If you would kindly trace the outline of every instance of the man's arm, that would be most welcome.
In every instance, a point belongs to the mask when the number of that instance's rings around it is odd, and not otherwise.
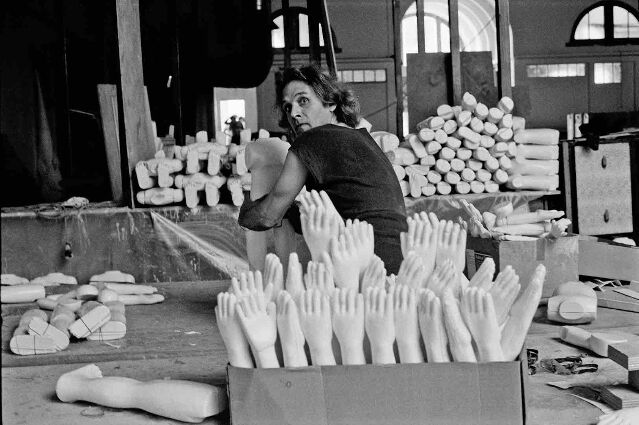
[[[283,217],[290,206],[304,185],[307,177],[307,171],[305,166],[293,152],[289,152],[286,157],[283,169],[272,191],[267,195],[255,201],[245,200],[241,208],[238,221],[241,226],[251,230],[260,231],[269,229],[280,224]]]

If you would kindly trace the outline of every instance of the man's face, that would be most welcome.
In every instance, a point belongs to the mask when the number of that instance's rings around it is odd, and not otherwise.
[[[290,125],[295,133],[301,133],[309,129],[333,122],[335,105],[324,105],[320,98],[316,94],[310,85],[300,81],[292,81],[284,87],[282,107],[286,114]]]

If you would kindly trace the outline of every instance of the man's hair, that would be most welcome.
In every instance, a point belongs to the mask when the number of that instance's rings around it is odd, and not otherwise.
[[[280,119],[278,124],[283,128],[290,128],[286,113],[282,110],[281,105],[283,97],[283,91],[287,84],[293,81],[300,81],[309,85],[325,105],[336,105],[335,112],[337,121],[345,124],[351,127],[356,127],[360,119],[360,106],[358,98],[352,90],[339,83],[335,77],[325,73],[316,65],[306,65],[308,66],[286,68],[283,72],[281,81],[278,85],[278,90],[277,97],[279,104],[277,105],[280,112]]]

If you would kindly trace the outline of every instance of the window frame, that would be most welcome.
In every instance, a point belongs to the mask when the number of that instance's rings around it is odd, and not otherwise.
[[[290,47],[291,54],[308,54],[310,51],[310,47],[305,47],[299,46],[299,36],[300,32],[299,15],[303,14],[309,17],[308,8],[297,6],[292,6],[287,9],[287,14],[290,15],[295,22],[293,26],[296,31],[297,29],[296,45]],[[284,22],[286,22],[286,17],[283,9],[279,9],[271,13],[271,21],[275,30],[275,19],[282,15]],[[338,46],[335,32],[331,25],[330,30],[335,53],[341,53],[342,49]],[[272,47],[274,54],[283,54],[285,49],[281,47]],[[319,47],[323,49],[324,45]]]
[[[613,7],[618,6],[625,10],[639,21],[639,11],[634,10],[630,5],[618,0],[602,0],[588,7],[581,12],[573,24],[570,37],[570,41],[566,43],[566,47],[583,46],[604,45],[608,46],[613,45],[639,45],[639,37],[619,38],[614,38],[614,28]],[[604,9],[604,38],[600,39],[575,39],[575,33],[579,25],[586,15],[601,5]]]

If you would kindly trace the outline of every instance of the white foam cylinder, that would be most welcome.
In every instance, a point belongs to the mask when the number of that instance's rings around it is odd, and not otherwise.
[[[559,176],[557,175],[548,176],[526,175],[510,175],[506,186],[511,189],[528,190],[543,190],[545,191],[556,190],[559,184]]]
[[[499,185],[495,182],[490,180],[486,182],[485,181],[484,186],[485,192],[490,193],[494,193],[499,191]]]
[[[531,160],[520,157],[512,160],[511,167],[508,172],[512,174],[531,175],[554,175],[559,173],[559,160]]]
[[[460,172],[465,169],[466,165],[465,166],[465,162],[458,158],[454,158],[450,160],[451,168],[451,170],[456,172]]]
[[[457,115],[456,120],[458,127],[464,127],[469,125],[471,121],[472,117],[472,113],[468,110],[463,110]]]
[[[513,120],[512,118],[513,123],[512,128],[515,133],[518,129],[519,130],[525,129],[525,124],[526,122],[524,117],[517,116],[513,116]]]
[[[443,104],[437,107],[437,115],[445,120],[449,120],[453,118],[454,118],[454,114],[453,110],[451,106],[447,104]]]
[[[461,171],[460,176],[463,181],[469,182],[474,181],[476,177],[476,172],[469,168],[465,168],[465,169]]]
[[[473,112],[475,116],[479,119],[483,121],[487,118],[489,109],[488,108],[485,104],[481,103],[477,103],[477,104]]]
[[[452,185],[455,185],[461,181],[460,175],[454,171],[450,171],[445,174],[444,179],[446,182]]]
[[[481,137],[480,146],[488,149],[488,148],[492,147],[495,143],[495,141],[493,138],[493,137],[486,135],[482,135]]]
[[[432,130],[428,128],[422,128],[418,133],[418,137],[421,141],[425,143],[433,140],[435,136],[435,132]]]
[[[501,119],[503,117],[504,113],[503,111],[497,108],[494,107],[489,109],[488,118],[487,116],[487,121],[493,123],[493,124],[497,124]]]
[[[457,129],[458,127],[457,123],[455,120],[451,119],[452,120],[447,120],[444,124],[443,128],[442,128],[447,135],[453,134]]]
[[[499,158],[499,164],[501,169],[506,170],[506,171],[511,169],[513,165],[512,162],[512,161],[509,157],[505,156],[503,156]]]
[[[436,192],[436,186],[430,183],[426,184],[428,185],[422,186],[422,194],[425,196],[431,196],[435,194]]]
[[[481,182],[485,182],[491,179],[492,178],[492,174],[487,170],[483,168],[482,168],[476,171],[476,180],[480,181]]]
[[[472,156],[472,152],[470,149],[464,148],[460,148],[456,151],[456,155],[457,157],[458,158],[465,161],[471,158]]]
[[[492,172],[500,168],[499,160],[491,156],[489,158],[484,161],[484,168],[489,171]]]
[[[444,144],[446,141],[448,137],[448,134],[442,129],[438,129],[435,131],[435,135],[434,140],[441,144]]]
[[[477,133],[481,133],[483,131],[484,125],[483,121],[477,118],[478,117],[473,117],[471,120],[469,127],[474,131]]]
[[[441,150],[442,147],[440,143],[434,140],[433,141],[427,142],[425,146],[426,153],[429,155],[433,155]]]
[[[509,142],[513,137],[513,133],[512,129],[508,128],[500,128],[494,138],[496,142]]]
[[[467,167],[475,172],[483,167],[483,162],[475,159],[470,159],[466,161],[466,165]]]
[[[509,177],[507,172],[503,170],[499,169],[493,172],[492,176],[492,180],[497,183],[499,184],[503,184],[507,182]]]
[[[451,193],[452,189],[451,185],[446,182],[442,181],[436,184],[437,193],[438,193],[442,195],[448,195]]]
[[[477,104],[477,100],[476,100],[475,96],[468,92],[465,92],[462,97],[462,100],[461,105],[463,110],[469,111],[473,112]]]
[[[429,183],[435,184],[439,183],[442,179],[442,178],[441,174],[436,171],[432,170],[427,173],[426,177]]]
[[[441,159],[449,161],[456,157],[456,152],[452,149],[448,147],[443,147],[439,153],[440,160]]]
[[[517,156],[522,158],[529,159],[552,160],[557,160],[559,156],[559,152],[558,145],[541,145],[523,144],[519,144],[517,151]]]
[[[456,150],[460,148],[462,144],[461,140],[458,139],[458,138],[450,136],[451,137],[448,137],[446,141],[446,145],[450,148],[454,150]]]
[[[476,193],[476,194],[485,192],[484,191],[485,187],[483,183],[475,180],[476,181],[469,182],[470,186],[470,189],[472,193]]]
[[[474,159],[478,160],[479,161],[487,161],[491,156],[488,150],[482,147],[479,147],[475,150],[474,150],[472,155]]]
[[[514,138],[515,142],[523,144],[550,145],[557,145],[559,142],[559,131],[555,129],[541,128],[536,129],[520,129],[515,132]]]
[[[455,189],[457,193],[462,194],[468,194],[470,191],[470,184],[465,181],[461,181],[455,185]]]
[[[451,166],[449,161],[439,158],[436,162],[435,166],[435,170],[442,175],[450,171]]]

